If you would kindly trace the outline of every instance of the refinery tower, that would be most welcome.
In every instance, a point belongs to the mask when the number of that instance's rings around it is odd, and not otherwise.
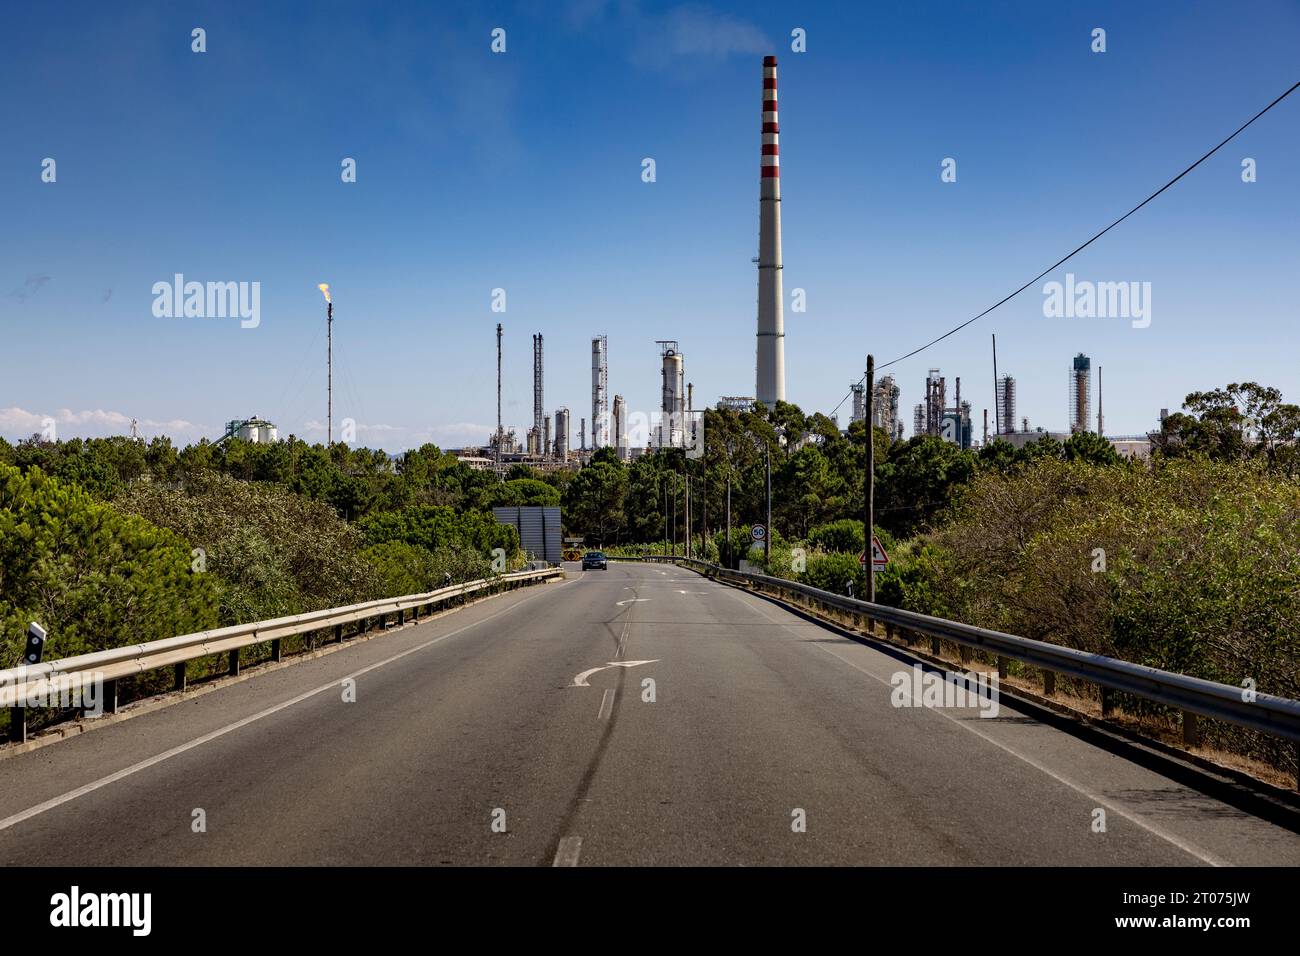
[[[758,268],[756,399],[770,408],[785,398],[784,346],[779,159],[778,137],[777,66],[776,56],[766,56],[763,63],[763,82],[760,202],[760,226]]]

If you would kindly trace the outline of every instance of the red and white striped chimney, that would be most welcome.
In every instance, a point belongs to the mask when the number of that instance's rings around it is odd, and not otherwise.
[[[775,56],[766,56],[763,63],[762,139],[761,152],[759,268],[758,293],[756,384],[756,399],[770,408],[785,397],[782,270],[777,89],[777,62]]]
[[[763,80],[761,171],[762,178],[779,178],[779,134],[777,88],[777,63],[775,55],[764,57]]]

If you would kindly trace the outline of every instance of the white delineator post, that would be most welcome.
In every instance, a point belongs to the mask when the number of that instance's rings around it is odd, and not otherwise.
[[[785,399],[783,304],[779,167],[777,81],[777,62],[775,56],[765,56],[763,68],[763,83],[758,300],[757,328],[756,399],[771,409],[776,401]]]

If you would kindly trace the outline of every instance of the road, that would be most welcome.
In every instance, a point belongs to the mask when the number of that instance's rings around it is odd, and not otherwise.
[[[134,865],[496,865],[1093,865],[1300,864],[1300,837],[1002,705],[998,718],[982,719],[977,710],[894,707],[890,677],[908,666],[900,657],[844,639],[763,599],[673,567],[612,563],[608,572],[570,570],[566,581],[516,591],[312,660],[259,675],[69,740],[0,761],[0,864]],[[355,680],[355,702],[343,699],[347,677]]]

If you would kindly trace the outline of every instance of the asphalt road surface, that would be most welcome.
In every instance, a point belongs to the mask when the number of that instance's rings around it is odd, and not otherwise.
[[[891,675],[908,668],[898,657],[849,641],[754,596],[674,567],[612,563],[608,572],[569,570],[568,581],[525,589],[0,762],[0,865],[296,864],[527,865],[1089,865],[1300,864],[1299,837],[1003,705],[996,719],[980,718],[978,709],[894,707]],[[355,682],[355,702],[344,700],[349,676]]]

